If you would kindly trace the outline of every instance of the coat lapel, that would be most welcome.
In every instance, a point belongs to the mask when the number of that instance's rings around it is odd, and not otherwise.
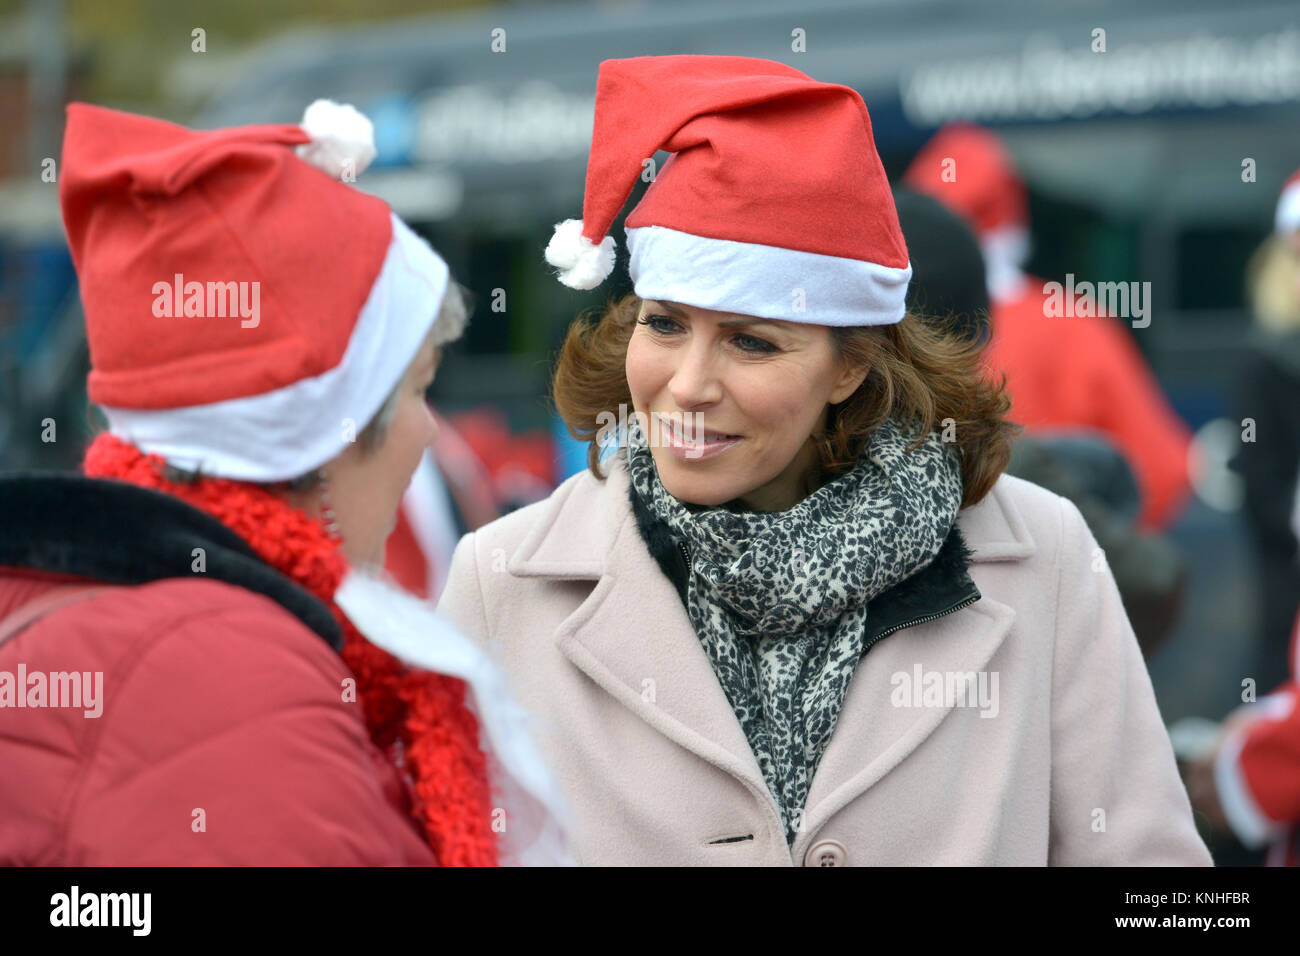
[[[657,731],[743,782],[777,818],[777,811],[749,744],[672,585],[655,562],[640,536],[627,497],[627,471],[617,463],[602,484],[586,473],[570,483],[566,494],[555,495],[507,564],[510,574],[595,582],[593,590],[557,628],[553,637],[560,651],[596,683]],[[792,848],[796,860],[821,823],[884,776],[910,754],[942,723],[952,707],[895,707],[890,704],[891,674],[912,673],[918,663],[924,671],[962,672],[983,670],[1005,639],[1016,616],[1013,609],[986,596],[966,609],[884,638],[865,655],[849,687],[837,727],[814,777],[805,810],[805,829]],[[1034,553],[1035,545],[1013,503],[998,484],[980,504],[959,513],[959,526],[974,554],[971,563],[1020,560]]]
[[[951,701],[939,706],[895,706],[891,696],[899,686],[909,689],[919,676],[934,672],[949,674],[982,671],[1004,641],[1016,616],[1012,608],[985,596],[971,606],[933,622],[886,637],[864,657],[852,679],[836,727],[811,784],[804,812],[804,829],[791,848],[798,860],[804,845],[829,818],[876,783],[910,755],[943,723],[953,708]],[[895,684],[893,675],[906,675],[907,685]]]
[[[758,796],[767,797],[766,785],[750,746],[672,585],[650,557],[630,516],[620,529],[612,563],[618,570],[602,577],[589,597],[559,627],[554,637],[561,652],[618,700],[665,736],[748,784]]]
[[[664,576],[641,539],[627,496],[627,473],[615,466],[602,486],[585,473],[538,521],[507,564],[510,574],[595,581],[595,588],[557,628],[553,637],[561,653],[612,696],[666,737],[744,782],[758,797],[770,801],[761,770],[671,582]]]
[[[811,784],[805,809],[803,830],[791,848],[797,860],[824,822],[895,768],[931,736],[955,708],[954,700],[930,706],[895,706],[891,696],[902,684],[894,675],[907,675],[907,688],[915,684],[917,674],[983,672],[1008,635],[1017,615],[1014,609],[986,595],[963,610],[884,638],[864,656],[852,679],[833,734]],[[971,564],[1023,560],[1037,549],[1016,507],[1000,482],[981,503],[959,514],[959,529],[974,552]]]

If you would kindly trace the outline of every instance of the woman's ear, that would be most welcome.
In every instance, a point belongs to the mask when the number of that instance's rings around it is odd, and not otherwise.
[[[840,374],[832,391],[828,397],[828,402],[833,405],[845,401],[855,392],[865,379],[870,369],[867,365],[853,365],[841,358],[840,365]]]

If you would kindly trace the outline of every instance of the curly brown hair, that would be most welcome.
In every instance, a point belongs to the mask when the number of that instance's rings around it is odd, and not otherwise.
[[[983,499],[1008,464],[1012,440],[1021,428],[1006,417],[1011,407],[1004,375],[992,376],[983,364],[984,345],[957,331],[954,322],[909,313],[901,322],[887,326],[831,327],[832,341],[839,355],[855,367],[866,366],[870,371],[850,398],[829,407],[825,429],[816,436],[819,464],[826,479],[843,473],[857,460],[871,432],[888,418],[897,418],[917,431],[913,447],[918,448],[930,432],[940,430],[956,444],[962,458],[963,508]],[[595,476],[603,477],[599,468],[601,416],[620,406],[633,407],[625,370],[626,350],[642,304],[635,294],[612,302],[594,322],[583,316],[572,324],[560,349],[553,376],[552,399],[573,438],[589,443],[588,466]]]

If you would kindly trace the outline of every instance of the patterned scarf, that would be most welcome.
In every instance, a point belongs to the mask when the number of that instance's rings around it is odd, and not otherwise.
[[[686,599],[688,615],[744,731],[778,807],[791,844],[799,831],[809,786],[833,730],[851,678],[864,649],[868,604],[874,597],[926,567],[935,558],[953,526],[963,495],[959,455],[932,431],[916,453],[906,450],[910,436],[892,419],[874,431],[856,465],[784,512],[754,512],[734,502],[713,509],[684,504],[664,489],[644,435],[633,429],[628,442],[627,462],[633,490],[686,550],[690,571]]]

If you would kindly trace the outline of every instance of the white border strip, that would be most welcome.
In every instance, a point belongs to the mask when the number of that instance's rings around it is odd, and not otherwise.
[[[382,267],[357,320],[340,363],[329,371],[262,394],[162,411],[103,407],[112,433],[180,468],[200,469],[205,475],[271,483],[298,477],[334,458],[370,421],[403,375],[438,315],[448,283],[449,268],[433,249],[393,214],[392,238]],[[352,422],[351,439],[344,433]]]
[[[695,307],[808,324],[832,326],[855,326],[895,324],[905,315],[905,297],[912,267],[893,268],[870,262],[751,243],[701,237],[660,226],[627,229],[627,243],[631,257],[629,270],[638,297],[684,304]]]

